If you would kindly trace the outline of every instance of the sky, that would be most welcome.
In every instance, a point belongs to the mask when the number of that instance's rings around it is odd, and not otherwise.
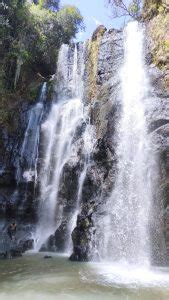
[[[107,29],[114,28],[120,28],[124,23],[124,19],[115,19],[111,18],[111,9],[106,4],[107,0],[61,0],[61,4],[63,5],[67,4],[71,5],[75,5],[80,11],[82,15],[84,18],[84,23],[86,27],[86,28],[85,32],[82,32],[78,33],[77,38],[78,41],[83,41],[91,37],[93,32],[97,27],[98,25],[103,24]]]

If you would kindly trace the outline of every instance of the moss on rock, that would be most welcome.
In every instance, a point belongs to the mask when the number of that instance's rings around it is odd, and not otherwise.
[[[150,20],[156,16],[160,13],[168,12],[167,11],[167,1],[165,0],[144,0],[144,2],[142,16],[144,20]]]
[[[104,32],[105,34],[106,28],[102,25],[100,25],[93,34],[92,39],[88,44],[88,48],[89,56],[88,65],[87,67],[89,76],[88,79],[89,80],[88,97],[89,100],[93,99],[96,96],[97,92],[97,74],[98,60],[99,46],[102,39]]]
[[[142,20],[147,23],[147,31],[152,41],[150,51],[152,56],[152,60],[153,64],[154,64],[164,71],[164,87],[167,88],[169,87],[169,79],[167,70],[168,60],[169,38],[168,29],[169,17],[167,13],[167,0],[145,0],[144,3],[142,15]]]
[[[159,13],[156,17],[151,20],[148,26],[150,35],[153,41],[152,51],[153,55],[153,61],[157,66],[167,68],[167,62],[169,46],[169,37],[167,31],[167,25],[169,21],[169,18],[167,14],[163,13]]]

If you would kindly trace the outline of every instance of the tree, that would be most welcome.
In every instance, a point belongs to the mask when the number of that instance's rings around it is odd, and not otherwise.
[[[54,11],[58,11],[60,7],[60,0],[44,0],[44,6],[45,8],[50,9]]]
[[[32,0],[32,1],[35,5],[39,5],[42,8],[48,9],[54,11],[58,11],[60,7],[60,0]]]
[[[83,18],[81,15],[79,10],[74,6],[71,6],[67,5],[63,7],[62,8],[62,9],[58,11],[57,16],[57,20],[60,25],[64,30],[65,38],[65,43],[67,43],[70,41],[70,37],[74,38],[78,32],[80,30],[84,30]]]
[[[112,8],[113,18],[129,16],[135,19],[139,17],[141,10],[141,5],[142,1],[140,0],[130,0],[132,1],[124,0],[108,0],[108,4],[110,4]]]
[[[32,1],[24,0],[5,0],[6,5],[0,5],[0,49],[3,55],[2,59],[3,65],[3,79],[5,88],[10,89],[19,88],[19,83],[22,79],[22,74],[28,74],[28,69],[32,69],[35,74],[39,72],[46,77],[55,72],[57,57],[59,49],[62,43],[69,43],[71,39],[75,37],[76,33],[83,28],[83,19],[78,9],[73,6],[65,6],[60,9],[59,6],[59,0],[38,0],[36,4]]]

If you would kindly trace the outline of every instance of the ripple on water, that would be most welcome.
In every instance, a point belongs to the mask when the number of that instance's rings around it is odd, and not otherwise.
[[[7,261],[1,261],[0,267],[0,300],[63,300],[110,300],[169,300],[169,273],[164,269],[153,269],[148,270],[135,268],[130,266],[118,265],[111,265],[107,263],[74,263],[69,261],[67,257],[53,255],[52,259],[47,260],[43,259],[44,253],[36,255],[33,254],[24,256],[20,259]],[[1,272],[4,268],[6,273]]]

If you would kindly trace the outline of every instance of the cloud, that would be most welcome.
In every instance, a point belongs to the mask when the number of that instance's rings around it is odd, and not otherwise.
[[[98,20],[93,16],[91,17],[94,22],[96,25],[97,26],[101,25],[102,23],[102,22]]]

